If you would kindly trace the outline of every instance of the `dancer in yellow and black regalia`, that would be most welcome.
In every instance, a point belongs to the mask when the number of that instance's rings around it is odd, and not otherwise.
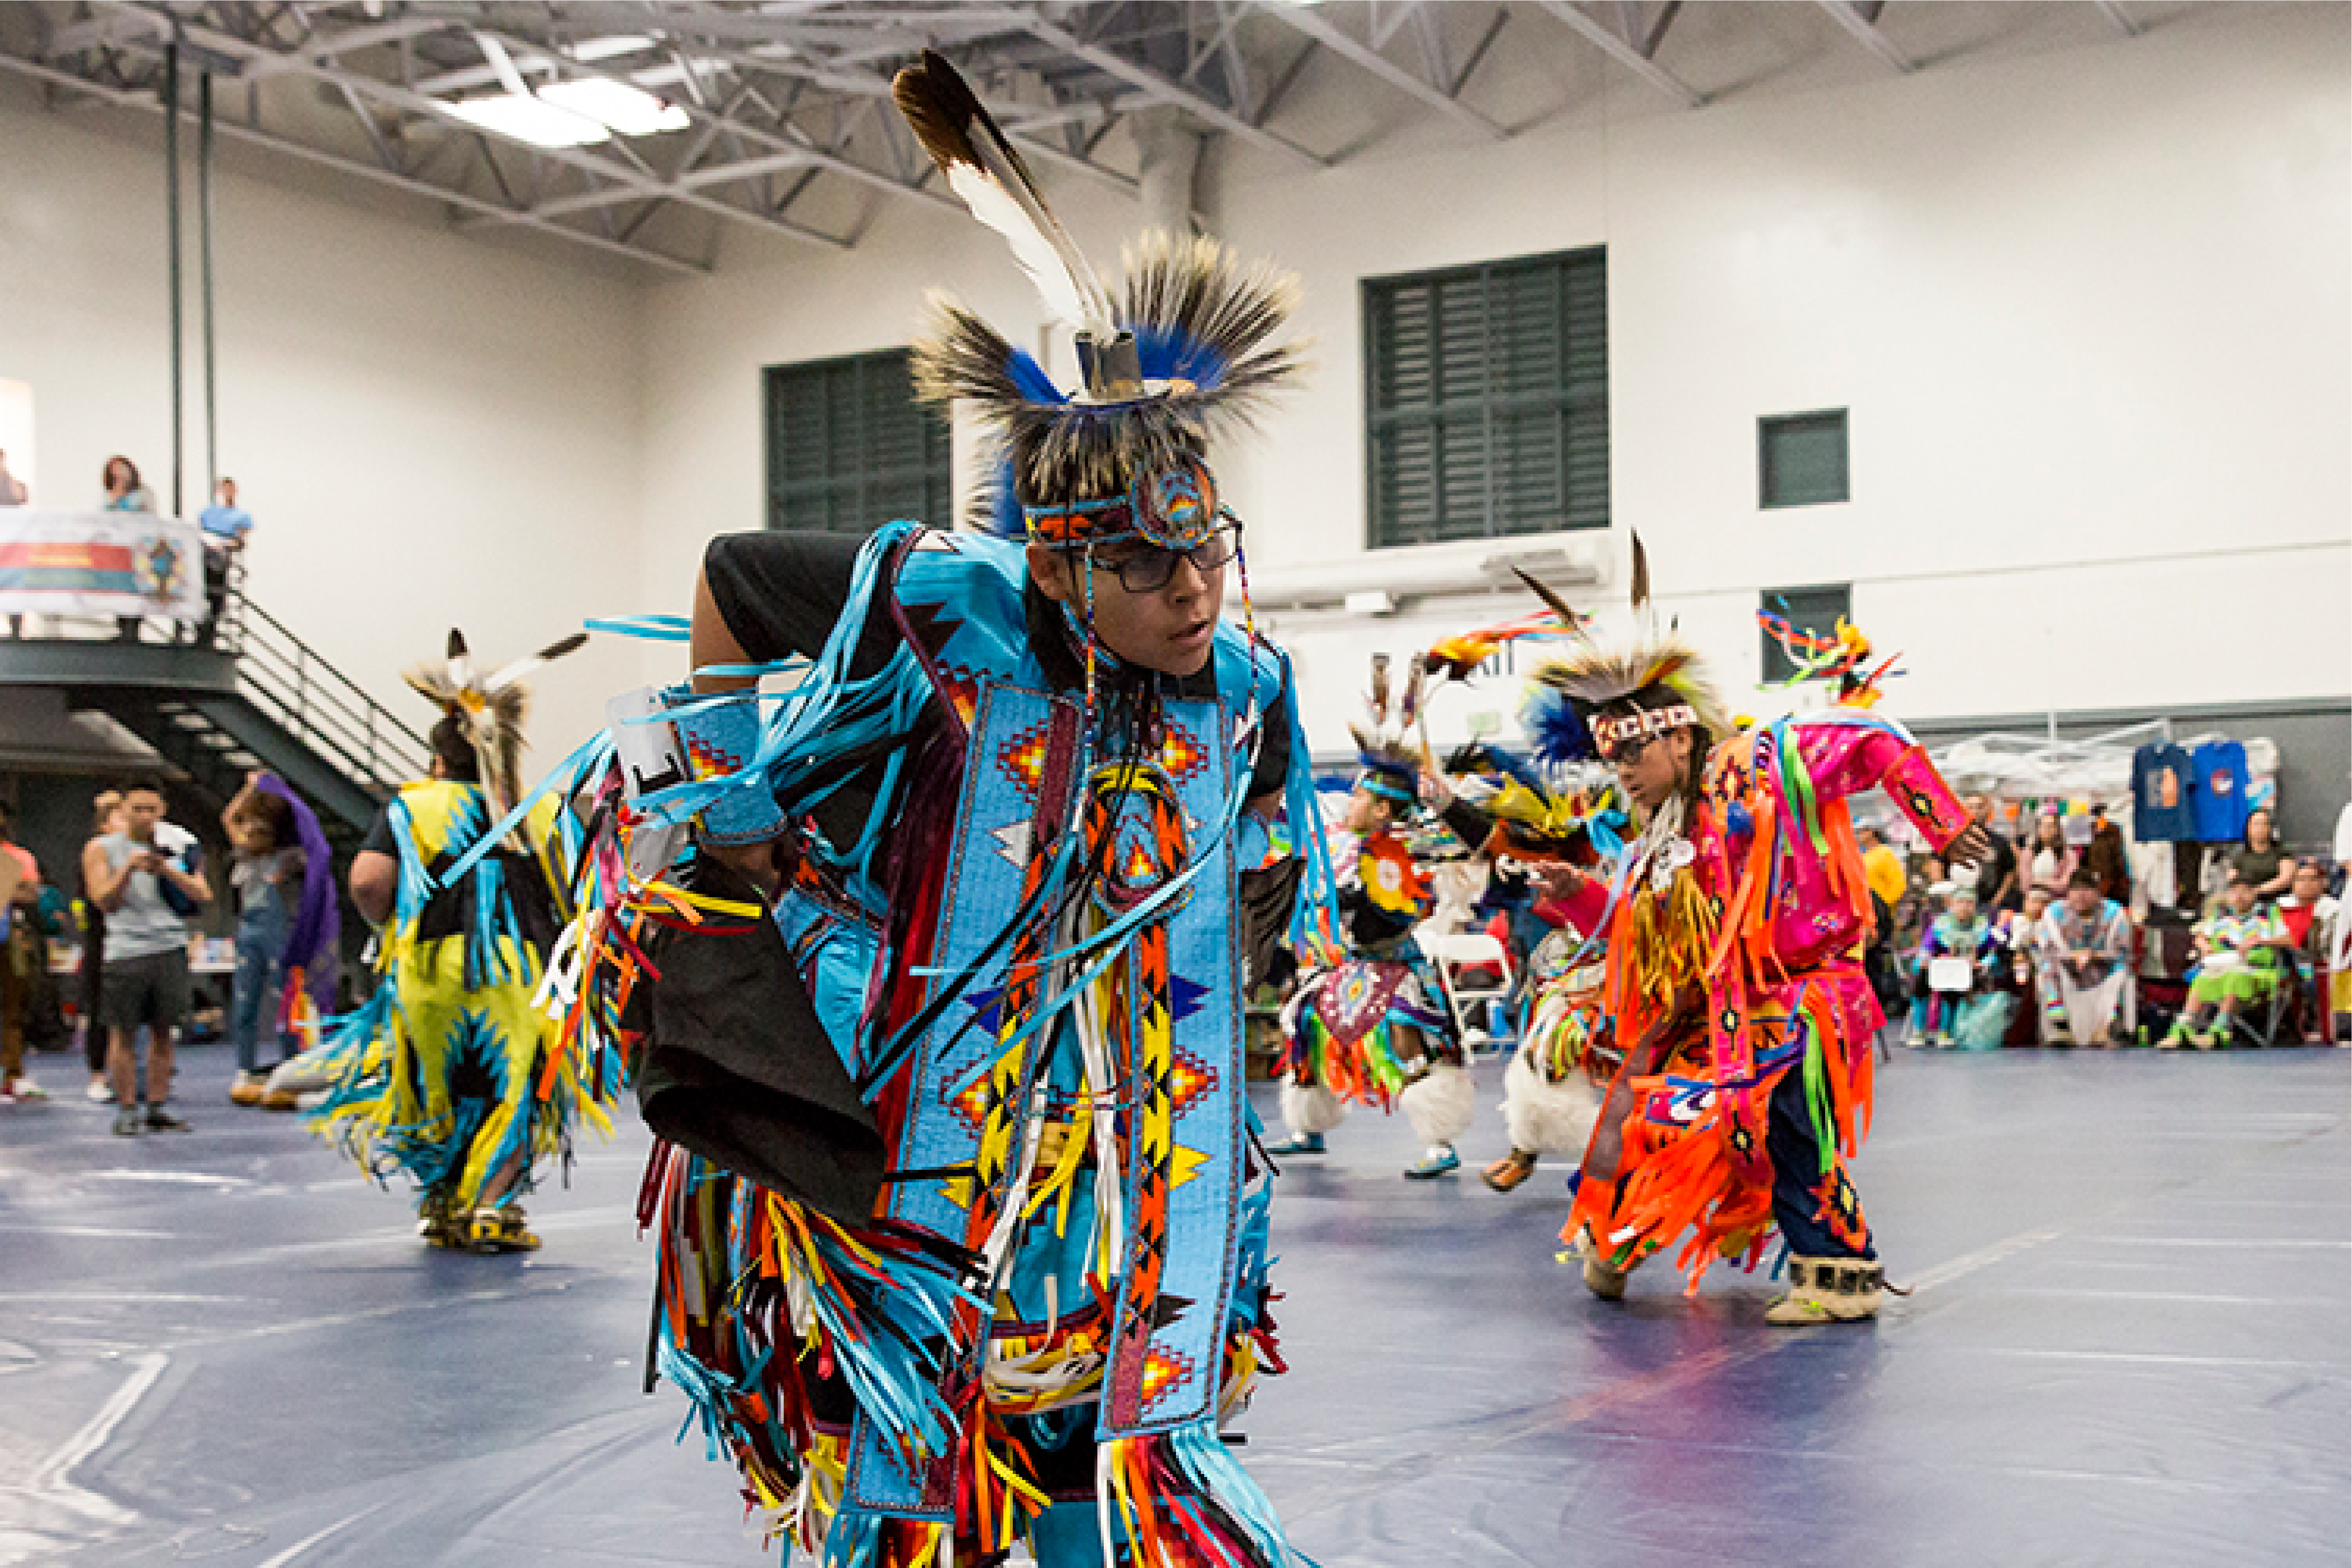
[[[331,1043],[333,1086],[315,1114],[379,1180],[404,1169],[420,1190],[420,1232],[430,1244],[486,1253],[536,1249],[519,1201],[540,1159],[566,1151],[575,1115],[606,1126],[602,1103],[618,1090],[618,1067],[586,1048],[550,1061],[554,1032],[534,1000],[552,940],[567,919],[560,802],[547,798],[499,842],[487,841],[514,803],[527,695],[521,677],[585,640],[577,635],[484,678],[475,672],[462,636],[452,631],[446,664],[409,671],[408,682],[443,709],[431,735],[432,776],[404,787],[379,816],[350,873],[352,902],[379,928],[378,986],[365,1006],[341,1022]]]

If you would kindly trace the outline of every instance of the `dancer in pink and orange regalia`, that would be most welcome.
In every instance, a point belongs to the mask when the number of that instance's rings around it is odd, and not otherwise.
[[[1923,751],[1902,727],[1853,706],[1788,719],[1737,734],[1690,648],[1649,623],[1632,648],[1607,651],[1591,643],[1537,673],[1563,699],[1562,727],[1581,727],[1638,813],[1641,828],[1607,880],[1586,878],[1565,897],[1575,925],[1608,933],[1604,1003],[1626,1056],[1596,1123],[1564,1239],[1582,1251],[1585,1283],[1606,1300],[1621,1296],[1630,1270],[1689,1232],[1677,1259],[1692,1288],[1717,1256],[1758,1263],[1776,1227],[1788,1246],[1790,1289],[1767,1313],[1780,1325],[1866,1319],[1878,1311],[1884,1274],[1843,1161],[1855,1154],[1870,1119],[1874,1035],[1884,1021],[1861,963],[1872,907],[1845,801],[1868,788],[1884,787],[1937,851],[1967,862],[1987,847]],[[1636,545],[1635,611],[1648,623],[1646,570]]]

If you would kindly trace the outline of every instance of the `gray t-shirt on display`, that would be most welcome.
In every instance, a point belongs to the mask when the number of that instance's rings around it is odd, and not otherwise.
[[[157,873],[135,871],[127,879],[120,906],[108,912],[103,959],[110,964],[184,948],[190,936],[187,922],[163,901]],[[135,842],[127,833],[110,834],[99,841],[111,868],[119,870],[138,853],[150,850],[164,852],[159,844]]]

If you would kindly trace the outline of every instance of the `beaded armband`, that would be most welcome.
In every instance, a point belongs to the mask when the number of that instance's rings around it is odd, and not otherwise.
[[[682,685],[664,691],[665,706],[677,711],[672,721],[695,782],[733,778],[731,782],[706,804],[698,816],[703,841],[721,846],[761,842],[777,836],[786,819],[764,777],[745,772],[758,753],[761,731],[761,707],[756,687],[724,696],[699,695]]]
[[[1968,828],[1972,820],[1923,750],[1916,743],[1907,747],[1880,781],[1883,788],[1937,851],[1944,850]]]

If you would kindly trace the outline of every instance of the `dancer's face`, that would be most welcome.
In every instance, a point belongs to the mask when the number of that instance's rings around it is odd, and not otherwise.
[[[1388,826],[1393,818],[1390,802],[1360,785],[1352,790],[1340,824],[1343,829],[1360,837],[1370,836]]]
[[[1611,759],[1620,788],[1645,814],[1654,812],[1665,804],[1685,775],[1692,751],[1694,735],[1685,727],[1664,734],[1621,742]]]
[[[1177,556],[1164,585],[1150,591],[1130,591],[1120,579],[1117,566],[1154,549],[1139,541],[1129,540],[1101,546],[1093,552],[1092,615],[1096,632],[1110,652],[1128,664],[1179,677],[1193,675],[1208,665],[1225,586],[1223,570],[1202,571],[1188,556]],[[1046,596],[1069,608],[1083,623],[1087,614],[1087,571],[1084,554],[1032,545],[1027,552],[1031,574]]]

